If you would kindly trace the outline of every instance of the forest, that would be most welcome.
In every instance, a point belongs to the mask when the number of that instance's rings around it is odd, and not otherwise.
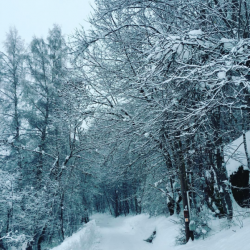
[[[226,218],[230,222],[234,216],[232,198],[242,207],[250,207],[249,179],[250,161],[246,134],[250,126],[250,0],[95,0],[96,6],[90,20],[91,30],[79,29],[66,40],[59,25],[50,28],[46,39],[36,37],[26,45],[15,28],[10,28],[4,43],[4,50],[0,52],[0,236],[0,249],[21,249],[25,244],[26,250],[42,250],[57,245],[79,228],[92,213],[108,213],[115,217],[131,214],[147,213],[153,216],[179,214],[184,227],[180,233],[179,244],[185,244],[190,238],[189,222],[184,222],[183,210],[192,209],[192,218],[197,226],[206,227],[204,219],[208,213],[219,218]],[[241,136],[246,162],[229,176],[226,167],[229,158],[238,156],[232,151],[228,156],[225,147]],[[202,234],[195,230],[193,238],[199,238]]]

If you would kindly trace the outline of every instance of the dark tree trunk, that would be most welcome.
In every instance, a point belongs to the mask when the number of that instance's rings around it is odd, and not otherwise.
[[[178,142],[179,140],[177,154],[178,154],[179,164],[179,177],[180,181],[181,191],[183,206],[183,210],[187,210],[188,212],[188,208],[187,191],[188,191],[186,175],[186,170],[183,153],[182,150],[183,150],[181,140],[180,138],[177,138]],[[185,223],[185,230],[186,242],[188,242],[190,236],[189,225],[189,216],[188,219]]]
[[[221,130],[221,109],[219,106],[217,110],[212,114],[212,120],[214,127],[215,132],[214,133],[214,138],[216,150],[215,157],[216,166],[213,165],[217,178],[219,188],[219,192],[222,199],[221,200],[223,208],[225,212],[228,219],[232,219],[233,215],[233,211],[232,202],[230,196],[230,191],[226,183],[229,181],[224,163],[224,157],[222,136],[219,134]]]
[[[60,206],[60,215],[61,227],[61,231],[62,239],[63,241],[65,237],[64,236],[64,206],[63,208],[64,200],[64,191],[62,194]]]
[[[115,217],[118,217],[119,215],[119,201],[118,190],[115,190],[115,202],[114,207]]]
[[[44,240],[46,231],[46,224],[43,229],[41,234],[38,239],[37,248],[39,250],[41,250],[41,244]]]
[[[249,202],[250,198],[249,187],[249,170],[244,170],[242,166],[240,167],[239,167],[238,171],[234,173],[230,176],[230,181],[233,187],[232,186],[232,191],[235,201],[242,207],[250,207]]]

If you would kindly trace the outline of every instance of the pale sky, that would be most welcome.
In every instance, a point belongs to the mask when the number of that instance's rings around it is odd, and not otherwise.
[[[0,41],[1,47],[4,40],[9,29],[9,27],[14,26],[16,27],[20,36],[24,39],[26,43],[29,43],[34,35],[38,37],[47,38],[48,30],[53,27],[53,24],[58,24],[62,29],[63,34],[71,35],[75,29],[80,27],[81,24],[86,30],[89,28],[89,24],[85,21],[93,10],[90,5],[94,6],[94,0],[0,0]]]

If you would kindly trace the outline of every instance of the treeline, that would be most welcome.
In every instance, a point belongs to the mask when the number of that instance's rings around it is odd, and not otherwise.
[[[5,42],[5,50],[0,54],[1,70],[1,112],[1,156],[0,160],[1,170],[0,180],[1,190],[1,247],[8,250],[12,245],[20,249],[26,245],[28,249],[41,249],[42,244],[46,246],[57,244],[63,240],[66,235],[70,235],[79,228],[85,219],[86,209],[90,209],[90,195],[89,187],[92,181],[89,169],[96,153],[91,151],[87,144],[85,128],[81,125],[86,118],[85,110],[89,103],[85,99],[86,91],[78,80],[71,74],[70,57],[66,44],[59,27],[55,25],[49,32],[47,39],[34,38],[26,48],[16,29],[10,29]],[[71,91],[77,87],[78,91]]]
[[[2,223],[1,242],[3,248],[25,244],[33,250],[56,244],[77,229],[91,212],[109,212],[115,216],[146,212],[152,215],[180,213],[182,208],[188,206],[187,191],[190,197],[192,216],[200,230],[196,230],[195,238],[202,234],[202,227],[208,226],[204,222],[204,213],[209,211],[219,218],[227,217],[229,221],[233,218],[230,181],[237,187],[237,181],[227,175],[224,158],[224,146],[242,134],[248,169],[250,165],[245,133],[249,128],[250,115],[249,74],[250,60],[249,1],[243,0],[218,1],[190,0],[140,1],[136,0],[97,0],[95,12],[90,20],[92,27],[91,31],[78,30],[67,45],[58,26],[49,31],[47,40],[35,38],[26,49],[15,29],[9,31],[5,44],[5,51],[0,53],[1,107],[1,204],[1,219]],[[248,188],[248,171],[240,169],[238,174]],[[240,194],[239,204],[244,207],[249,196],[249,191]],[[187,225],[183,243],[188,239],[189,229]]]

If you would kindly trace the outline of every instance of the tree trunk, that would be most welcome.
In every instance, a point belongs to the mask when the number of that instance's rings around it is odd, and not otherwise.
[[[61,231],[62,239],[63,241],[65,237],[64,236],[64,209],[63,205],[64,201],[64,191],[62,194],[60,206],[60,215],[61,227]]]
[[[41,250],[41,244],[44,240],[45,235],[46,231],[46,224],[43,229],[41,234],[38,239],[37,248],[39,250]]]
[[[212,115],[212,122],[214,126],[214,138],[216,150],[215,152],[215,156],[216,166],[213,166],[213,167],[215,171],[218,183],[220,196],[221,196],[221,200],[223,207],[224,210],[228,219],[232,219],[233,215],[233,211],[232,202],[230,196],[230,190],[228,189],[227,182],[229,182],[224,162],[224,153],[223,151],[224,147],[222,139],[221,130],[221,109],[219,106],[217,111],[216,109],[211,115]]]
[[[244,129],[243,131],[243,140],[244,148],[246,156],[248,169],[250,170],[250,160],[247,147],[246,136]]]
[[[182,150],[182,146],[181,139],[178,138],[177,140],[179,140],[178,147],[178,151],[177,151],[179,162],[178,161],[179,169],[179,177],[180,181],[181,191],[183,206],[183,210],[187,210],[188,212],[188,208],[187,191],[188,191],[186,175],[186,169],[183,154]],[[189,216],[187,221],[185,221],[185,228],[186,244],[188,241],[190,236],[189,225]]]

